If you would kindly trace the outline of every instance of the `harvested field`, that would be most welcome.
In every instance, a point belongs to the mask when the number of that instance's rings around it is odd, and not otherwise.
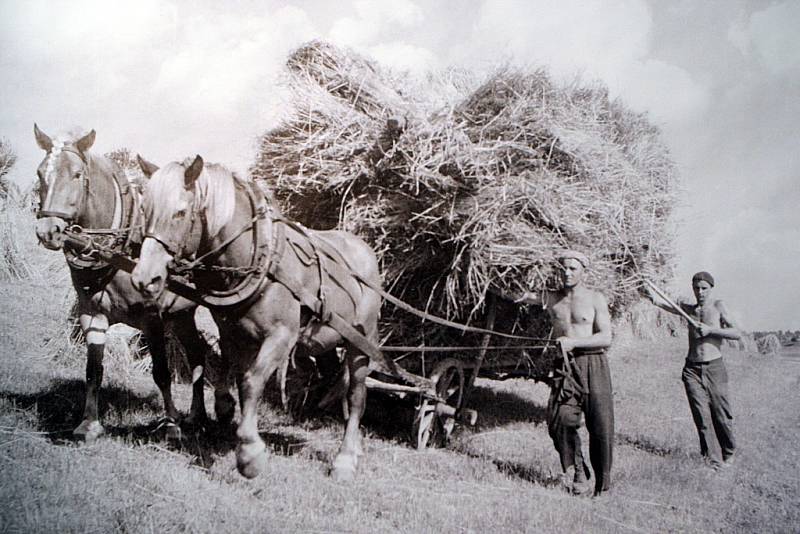
[[[679,376],[686,340],[673,338],[651,342],[636,340],[615,346],[610,355],[617,424],[613,492],[603,501],[572,497],[558,489],[558,461],[543,420],[548,388],[527,380],[480,380],[469,404],[481,413],[477,427],[460,429],[448,449],[414,450],[408,442],[412,406],[371,393],[364,428],[366,453],[355,483],[339,486],[328,477],[327,466],[339,443],[341,423],[335,412],[297,422],[267,404],[260,409],[260,433],[273,451],[265,475],[248,482],[236,473],[234,429],[211,422],[201,433],[188,435],[182,443],[167,443],[159,426],[161,400],[151,377],[132,360],[108,358],[101,407],[110,435],[91,446],[73,441],[69,432],[81,419],[84,371],[82,358],[67,358],[53,339],[64,334],[66,309],[58,296],[70,291],[67,280],[42,282],[35,279],[0,283],[0,354],[0,525],[7,532],[87,532],[91,531],[226,532],[265,531],[274,532],[598,532],[786,532],[799,522],[800,483],[790,468],[799,461],[793,449],[781,445],[799,440],[800,421],[794,405],[776,391],[795,391],[800,384],[800,366],[795,358],[754,358],[732,349],[725,349],[741,453],[735,466],[717,475],[702,469],[696,436]],[[175,386],[178,407],[187,412],[190,396],[188,385]],[[213,413],[213,395],[206,391],[207,408]]]

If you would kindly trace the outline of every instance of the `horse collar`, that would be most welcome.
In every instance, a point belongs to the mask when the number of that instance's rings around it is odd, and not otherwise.
[[[283,229],[278,223],[278,218],[273,215],[274,208],[267,202],[263,194],[255,191],[252,183],[246,182],[244,186],[252,214],[251,223],[236,233],[223,244],[186,265],[177,269],[178,272],[193,270],[206,258],[223,249],[244,232],[252,228],[253,242],[250,266],[240,269],[245,274],[243,279],[232,288],[221,290],[208,289],[197,293],[196,302],[210,308],[231,310],[245,305],[260,293],[269,281],[267,275],[272,269],[273,263],[279,260],[282,253]]]

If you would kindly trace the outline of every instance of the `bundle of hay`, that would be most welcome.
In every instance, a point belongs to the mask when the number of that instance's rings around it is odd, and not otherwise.
[[[757,339],[756,341],[759,353],[767,355],[776,355],[780,353],[782,349],[782,344],[777,334],[773,333],[770,333]]]
[[[447,71],[413,82],[380,68],[365,58],[321,42],[311,42],[293,53],[288,62],[291,101],[283,123],[263,135],[251,175],[268,183],[287,215],[314,229],[344,228],[364,237],[378,254],[388,289],[411,305],[460,321],[483,324],[487,295],[554,288],[558,279],[552,260],[565,247],[582,249],[593,261],[590,284],[606,293],[616,316],[638,299],[639,273],[659,282],[671,276],[673,234],[668,223],[676,189],[674,165],[655,125],[610,97],[602,84],[555,84],[544,71],[500,70],[482,82],[464,71]],[[384,321],[393,327],[386,335],[397,344],[450,342],[458,333],[430,325],[421,328],[418,320],[399,316],[394,310],[385,310]],[[499,298],[497,328],[546,335],[548,324]]]

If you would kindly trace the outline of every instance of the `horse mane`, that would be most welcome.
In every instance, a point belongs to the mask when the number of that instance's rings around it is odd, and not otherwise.
[[[241,178],[221,164],[213,163],[205,163],[203,171],[197,181],[198,199],[205,211],[209,235],[216,236],[226,224],[232,220],[235,208],[235,190],[237,182],[242,182]]]
[[[196,183],[195,205],[191,209],[205,211],[208,235],[214,236],[218,234],[224,226],[232,220],[235,208],[235,190],[237,183],[242,183],[243,179],[222,165],[214,163],[204,163],[203,169]],[[191,163],[194,158],[188,158],[183,162],[172,162],[165,165],[158,173],[165,179],[151,180],[150,186],[153,198],[166,199],[178,198],[184,185],[183,177],[186,169]]]

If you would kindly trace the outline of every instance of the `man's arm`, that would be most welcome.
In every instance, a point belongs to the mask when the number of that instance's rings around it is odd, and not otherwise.
[[[659,296],[646,284],[644,284],[645,294],[646,298],[653,304],[658,307],[666,311],[675,315],[681,315],[679,311],[665,301]],[[678,306],[682,303],[677,302]]]
[[[594,313],[593,332],[592,336],[581,338],[568,337],[564,336],[557,339],[565,350],[570,351],[576,348],[593,349],[604,349],[610,347],[612,340],[612,331],[611,320],[607,300],[600,292],[594,292],[593,299]]]
[[[725,339],[737,340],[741,338],[741,331],[738,326],[732,315],[721,300],[716,300],[715,305],[720,314],[719,327],[715,327],[704,325],[700,326],[699,333],[703,336],[713,336]]]
[[[541,293],[537,293],[525,291],[522,295],[513,299],[513,302],[519,304],[524,304],[540,306],[544,306],[545,302]]]

